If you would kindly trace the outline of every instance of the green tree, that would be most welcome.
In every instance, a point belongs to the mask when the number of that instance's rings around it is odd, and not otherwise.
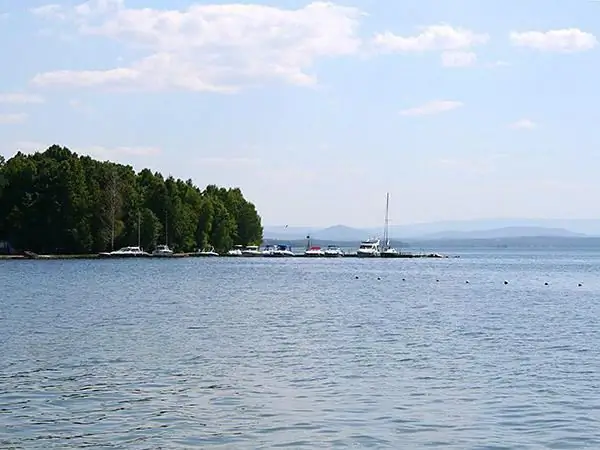
[[[8,160],[0,156],[0,239],[8,239],[15,248],[37,252],[83,253],[110,250],[125,245],[137,245],[138,240],[144,248],[151,249],[164,240],[167,230],[169,246],[181,251],[191,251],[211,245],[221,251],[226,251],[235,243],[260,243],[262,236],[261,220],[253,204],[247,201],[239,188],[230,189],[209,185],[203,192],[189,180],[184,181],[170,176],[166,178],[145,168],[137,174],[131,166],[97,161],[87,156],[80,156],[64,147],[53,145],[44,152],[25,155],[19,152]]]
[[[223,252],[232,248],[234,244],[233,240],[236,232],[236,226],[235,221],[222,202],[217,199],[214,203],[214,210],[210,237],[211,243],[218,252]]]

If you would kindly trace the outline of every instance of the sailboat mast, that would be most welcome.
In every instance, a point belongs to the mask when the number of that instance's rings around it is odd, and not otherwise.
[[[169,211],[165,210],[165,245],[168,245],[168,212]]]
[[[384,245],[386,246],[386,250],[388,246],[389,248],[389,193],[386,193],[386,210],[385,215],[384,236]]]
[[[141,248],[141,215],[139,210],[138,213],[138,247]]]

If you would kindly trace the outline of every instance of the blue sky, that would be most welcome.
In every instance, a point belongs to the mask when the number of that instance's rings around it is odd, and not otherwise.
[[[591,1],[549,1],[411,0],[407,1],[355,0],[336,3],[290,1],[212,2],[173,0],[100,0],[82,1],[0,0],[0,53],[4,58],[0,87],[0,152],[9,157],[18,149],[29,152],[57,143],[83,153],[193,179],[200,187],[210,183],[239,186],[257,206],[265,224],[380,226],[387,192],[391,192],[391,219],[394,224],[441,220],[514,217],[551,218],[597,218],[600,214],[598,171],[600,164],[600,137],[595,130],[600,110],[599,58],[600,3]]]

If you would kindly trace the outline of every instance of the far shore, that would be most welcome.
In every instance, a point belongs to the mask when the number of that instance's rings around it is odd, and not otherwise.
[[[174,259],[190,257],[234,258],[241,258],[238,256],[229,255],[225,254],[217,256],[205,256],[194,253],[177,253],[169,257],[159,257],[150,255],[139,257],[114,257],[110,258],[102,257],[98,254],[20,254],[0,255],[0,261],[3,260],[93,260],[142,259]],[[404,253],[392,259],[423,258],[447,258],[448,256],[435,253],[422,253],[416,254],[408,253]],[[357,254],[349,253],[339,259],[348,258],[358,258]],[[292,258],[309,258],[311,257],[302,253],[292,256]],[[264,259],[263,255],[252,258],[243,257],[243,259]],[[317,257],[315,259],[331,259],[333,258]],[[373,259],[385,259],[380,257],[376,257]]]

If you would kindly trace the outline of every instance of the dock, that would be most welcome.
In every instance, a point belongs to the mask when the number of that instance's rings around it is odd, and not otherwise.
[[[36,254],[32,252],[25,252],[22,254],[0,255],[0,260],[90,260],[101,259],[105,260],[110,259],[175,259],[192,257],[199,258],[258,259],[301,258],[324,259],[342,259],[346,258],[375,259],[400,259],[423,258],[448,258],[449,256],[436,253],[398,253],[397,255],[384,257],[380,256],[366,257],[360,257],[355,253],[348,253],[338,257],[331,257],[308,255],[301,253],[290,256],[236,256],[224,254],[216,256],[200,255],[196,253],[176,253],[168,257],[149,256],[103,257],[97,254],[63,254]]]

